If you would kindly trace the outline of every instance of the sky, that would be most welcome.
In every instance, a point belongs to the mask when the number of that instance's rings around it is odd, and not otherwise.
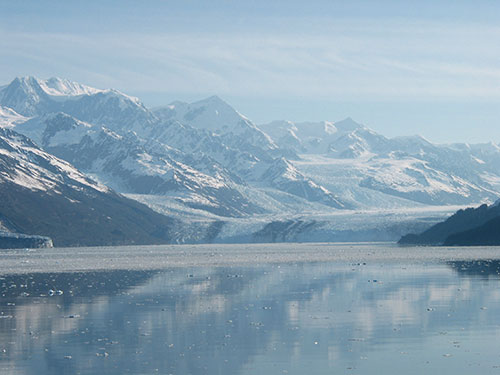
[[[500,141],[500,2],[459,0],[421,1],[387,0],[353,1],[263,1],[259,0],[163,1],[100,1],[88,0],[84,2],[27,0],[19,1],[0,0],[0,85],[9,83],[15,76],[61,77],[99,88],[113,88],[138,97],[149,107],[164,105],[176,100],[195,101],[213,95],[218,95],[257,124],[283,119],[294,121],[334,121],[349,117],[389,137],[419,134],[436,143]]]

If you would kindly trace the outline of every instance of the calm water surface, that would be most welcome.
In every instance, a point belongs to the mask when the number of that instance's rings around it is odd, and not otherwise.
[[[314,262],[259,264],[240,266],[209,266],[168,268],[161,270],[124,270],[44,273],[4,274],[0,280],[0,374],[307,374],[500,374],[500,262],[491,260],[426,262],[378,261],[365,262]]]

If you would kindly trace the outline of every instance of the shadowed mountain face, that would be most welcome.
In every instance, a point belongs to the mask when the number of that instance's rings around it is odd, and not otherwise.
[[[84,246],[130,244],[155,244],[168,242],[172,236],[171,229],[175,221],[153,211],[145,206],[118,194],[108,188],[93,181],[80,172],[70,164],[43,151],[30,140],[24,136],[11,130],[0,129],[0,216],[0,222],[3,228],[20,233],[49,236],[56,246]]]
[[[460,210],[445,221],[435,225],[420,234],[409,234],[402,237],[399,242],[400,244],[417,245],[444,245],[448,246],[461,245],[500,245],[500,206],[496,205],[490,206],[482,205],[477,208],[469,208],[465,210]]]
[[[447,237],[443,244],[446,246],[496,246],[500,245],[500,215],[474,228],[467,230],[455,233]]]

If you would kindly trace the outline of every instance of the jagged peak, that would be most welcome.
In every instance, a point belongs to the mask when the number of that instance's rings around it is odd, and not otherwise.
[[[13,82],[27,83],[31,83],[38,82],[38,78],[34,76],[29,76],[19,76],[14,78]]]
[[[98,93],[103,91],[103,90],[88,86],[80,83],[57,77],[52,77],[46,80],[37,80],[46,93],[52,96],[73,96],[90,95]]]
[[[25,90],[30,91],[37,90],[37,91],[42,89],[39,82],[39,79],[33,76],[18,76],[20,77],[16,77],[6,86],[4,86],[8,89],[11,89],[19,87]]]
[[[27,91],[34,91],[39,92],[43,91],[45,94],[53,97],[89,95],[104,91],[92,87],[68,80],[57,77],[52,77],[45,80],[34,76],[20,76],[15,78],[10,84],[6,86],[11,88],[20,87]]]
[[[323,121],[311,122],[307,121],[303,122],[296,122],[288,120],[275,120],[269,123],[263,124],[260,126],[267,128],[277,128],[281,127],[290,128],[298,128],[304,130],[310,131],[315,128],[317,132],[324,132],[328,134],[333,134],[338,131],[345,132],[349,132],[354,131],[360,129],[367,129],[363,124],[358,123],[349,117],[342,120],[334,122],[330,121]]]

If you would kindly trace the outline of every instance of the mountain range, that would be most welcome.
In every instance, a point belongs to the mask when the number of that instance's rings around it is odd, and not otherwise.
[[[286,121],[257,125],[215,95],[193,103],[176,102],[150,110],[138,99],[112,89],[104,90],[57,78],[44,80],[33,77],[21,77],[0,88],[0,123],[5,139],[16,138],[25,147],[66,164],[85,188],[130,204],[146,204],[159,218],[164,235],[146,241],[211,241],[312,240],[397,239],[410,225],[419,230],[440,220],[459,206],[496,201],[500,190],[500,147],[494,143],[474,145],[465,144],[437,145],[419,136],[388,138],[349,118],[341,121],[297,123]],[[21,165],[9,169],[2,164],[0,172],[6,181],[21,181]],[[10,231],[55,236],[42,228],[35,231],[10,225]],[[44,185],[46,176],[42,173],[30,176],[29,187]],[[60,175],[61,188],[45,188],[45,193],[73,186],[69,177]],[[42,160],[29,159],[35,169],[47,164]],[[5,228],[9,219],[3,210],[1,222]],[[145,232],[158,233],[156,229],[150,228]],[[83,201],[81,197],[67,200]]]

